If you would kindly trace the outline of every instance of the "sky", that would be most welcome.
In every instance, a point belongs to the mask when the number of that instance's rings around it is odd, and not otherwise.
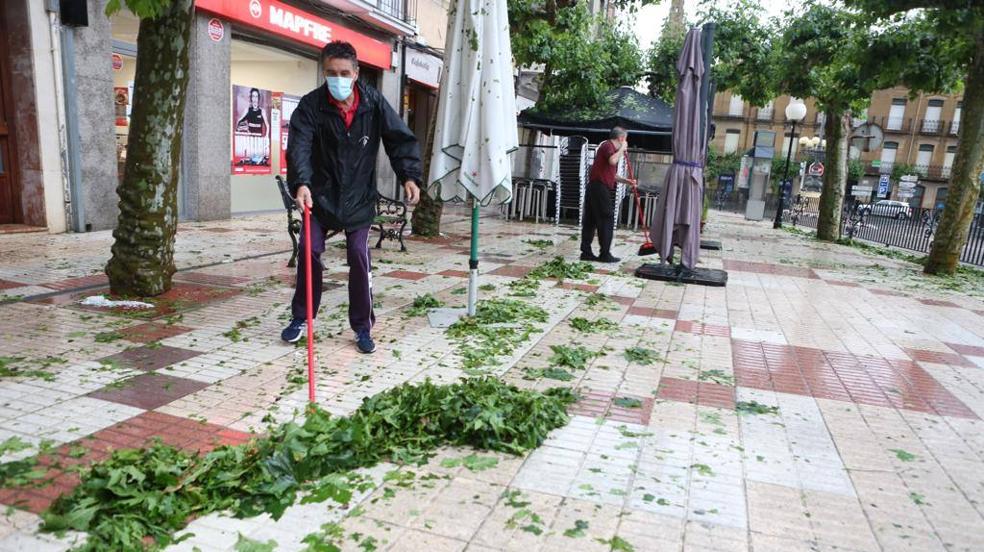
[[[639,10],[635,22],[630,24],[634,29],[641,48],[645,51],[657,40],[669,11],[670,5],[670,0],[661,0],[660,4],[647,6]],[[766,11],[766,16],[779,16],[791,3],[787,0],[759,0]],[[700,0],[686,0],[685,7],[688,21],[696,21]]]

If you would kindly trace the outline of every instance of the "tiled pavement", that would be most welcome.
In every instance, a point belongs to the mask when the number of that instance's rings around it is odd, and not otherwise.
[[[601,551],[629,545],[635,550],[779,551],[984,550],[984,290],[956,293],[920,275],[915,267],[838,246],[820,244],[715,212],[707,232],[724,243],[724,252],[702,252],[704,265],[730,271],[727,288],[706,288],[632,279],[637,237],[618,232],[622,268],[543,288],[535,300],[551,314],[547,325],[492,372],[522,387],[575,386],[584,398],[571,408],[572,421],[525,458],[497,455],[497,466],[478,472],[441,462],[471,453],[449,448],[421,469],[382,465],[364,472],[377,484],[346,505],[295,504],[282,519],[233,520],[216,514],[192,522],[192,536],[172,550],[232,550],[239,535],[277,543],[277,550],[302,550],[301,538],[336,520],[346,532],[342,550]],[[0,503],[14,506],[0,522],[0,551],[65,550],[76,537],[37,534],[38,512],[79,482],[70,465],[101,460],[113,449],[144,445],[155,437],[193,452],[241,442],[265,426],[264,417],[285,420],[306,402],[306,390],[297,382],[306,358],[300,350],[277,342],[291,293],[281,216],[260,216],[217,223],[183,225],[179,231],[175,288],[147,313],[106,313],[78,306],[78,299],[106,289],[100,272],[111,239],[108,233],[55,236],[24,234],[0,236],[0,356],[8,365],[45,372],[49,377],[0,378],[0,438],[53,443],[42,488],[0,489]],[[326,294],[319,325],[319,402],[334,414],[349,414],[365,397],[407,381],[453,381],[464,374],[444,332],[400,312],[414,297],[428,292],[451,305],[463,303],[468,229],[462,211],[446,214],[444,239],[408,241],[409,253],[375,252],[379,352],[369,357],[355,353],[345,321],[345,266],[339,249],[328,247]],[[505,222],[492,215],[482,220],[483,281],[496,287],[486,295],[504,294],[504,285],[557,254],[575,258],[574,228]],[[567,382],[541,378],[553,346],[573,344],[604,352]],[[616,331],[583,334],[566,323],[572,317],[615,320]],[[660,354],[655,365],[630,362],[622,352],[640,346]],[[555,243],[543,251],[524,242],[532,238]],[[594,291],[608,299],[598,304],[586,300]],[[398,486],[389,471],[407,471]]]

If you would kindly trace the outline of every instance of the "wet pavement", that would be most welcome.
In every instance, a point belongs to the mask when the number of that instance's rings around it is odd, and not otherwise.
[[[170,550],[233,551],[240,535],[287,550],[304,550],[302,539],[332,521],[342,526],[341,550],[453,551],[748,550],[757,551],[984,550],[984,293],[984,289],[920,275],[917,265],[803,237],[713,211],[706,235],[723,243],[723,251],[702,251],[702,266],[728,270],[728,287],[712,288],[635,279],[637,235],[620,228],[615,237],[622,263],[579,280],[547,281],[531,301],[548,310],[548,320],[489,372],[523,388],[574,387],[582,394],[569,423],[526,457],[481,453],[492,465],[477,467],[451,461],[474,452],[447,448],[424,467],[383,464],[363,472],[376,484],[342,505],[297,504],[276,522],[267,515],[240,521],[214,514],[191,522],[193,536]],[[108,232],[73,235],[0,235],[0,359],[26,376],[0,377],[0,441],[12,438],[53,449],[65,460],[47,474],[48,485],[0,489],[0,504],[15,506],[0,517],[0,550],[66,550],[82,536],[37,534],[38,514],[79,481],[67,465],[100,461],[116,449],[144,445],[155,437],[193,452],[245,441],[266,427],[264,418],[285,422],[307,403],[304,350],[278,341],[287,318],[294,277],[283,216],[266,215],[211,223],[181,224],[177,240],[175,287],[146,313],[115,313],[79,305],[80,299],[106,292],[102,270],[112,241]],[[374,254],[378,352],[358,355],[346,322],[344,250],[328,244],[324,303],[318,325],[318,403],[334,414],[349,414],[367,397],[408,381],[452,382],[466,374],[452,339],[406,309],[415,297],[429,293],[449,306],[464,306],[468,247],[466,212],[450,209],[439,241],[408,240],[406,254],[390,241]],[[482,221],[482,296],[507,296],[507,285],[558,254],[574,260],[579,250],[574,227],[504,221],[491,211]],[[601,354],[557,380],[551,347],[572,344]],[[571,320],[610,320],[618,327],[585,334]],[[640,347],[656,354],[645,361],[624,353]],[[35,453],[30,449],[6,454],[4,462]]]

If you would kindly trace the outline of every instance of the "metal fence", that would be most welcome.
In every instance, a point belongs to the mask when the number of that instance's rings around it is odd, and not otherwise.
[[[850,198],[845,198],[845,205],[842,215],[841,236],[901,248],[920,253],[929,253],[941,216],[941,210],[912,208],[904,203],[896,201],[880,201],[873,203],[859,203]],[[984,267],[984,217],[978,208],[973,219],[967,241],[961,251],[960,260],[966,263]],[[787,224],[816,228],[819,209],[819,198],[803,198],[798,202],[794,200],[783,211],[783,219]]]

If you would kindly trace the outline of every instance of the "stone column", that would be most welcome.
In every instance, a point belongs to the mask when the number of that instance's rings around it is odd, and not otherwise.
[[[398,112],[402,101],[401,71],[399,65],[400,57],[396,56],[397,63],[390,70],[382,71],[379,83],[379,90],[387,102]],[[396,187],[396,178],[388,158],[385,153],[385,149],[381,147],[376,167],[377,175],[377,186],[380,193],[392,198],[397,198]]]
[[[84,206],[85,222],[88,230],[101,230],[115,228],[118,216],[118,174],[115,135],[115,108],[113,103],[112,44],[111,25],[104,12],[107,0],[93,0],[88,3],[88,27],[64,28],[63,32],[74,33],[74,57],[76,72],[76,90],[65,90],[65,94],[76,94],[78,107],[81,184]]]
[[[231,218],[231,145],[230,140],[231,118],[231,24],[223,20],[224,32],[222,39],[216,42],[208,35],[208,23],[213,16],[196,13],[191,36],[190,69],[184,126],[182,183],[185,217],[190,220],[219,220]]]

